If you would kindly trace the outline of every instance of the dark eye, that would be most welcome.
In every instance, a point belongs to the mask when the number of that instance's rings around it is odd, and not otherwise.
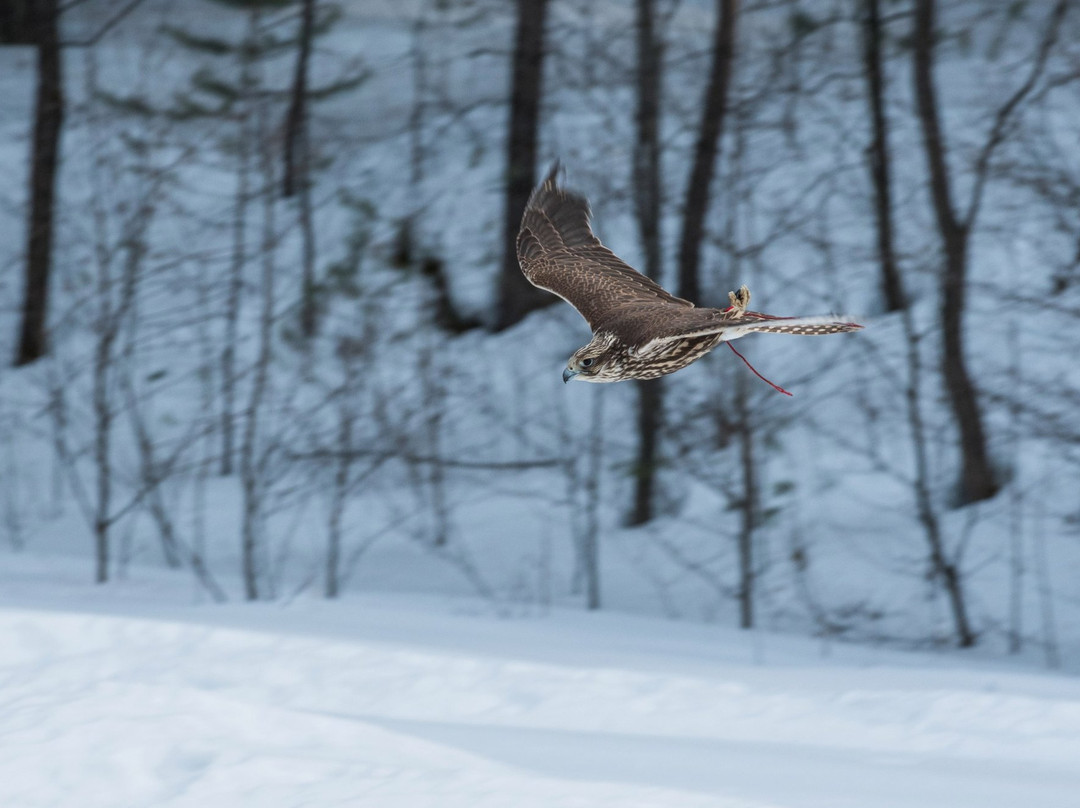
[[[582,367],[589,367],[593,365],[595,360],[592,357],[588,358],[582,359],[580,363]]]

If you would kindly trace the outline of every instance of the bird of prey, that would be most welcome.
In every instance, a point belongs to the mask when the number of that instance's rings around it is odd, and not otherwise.
[[[555,163],[544,181],[530,195],[517,240],[518,261],[526,278],[534,285],[558,295],[576,309],[586,320],[594,333],[591,341],[572,355],[563,374],[564,382],[574,379],[596,383],[652,379],[680,370],[720,344],[755,332],[820,335],[860,330],[861,325],[822,317],[778,317],[748,310],[749,292],[746,286],[730,294],[731,304],[727,309],[696,307],[692,302],[673,296],[649,278],[630,267],[599,241],[590,228],[590,209],[585,198],[560,186],[556,180],[560,164]]]

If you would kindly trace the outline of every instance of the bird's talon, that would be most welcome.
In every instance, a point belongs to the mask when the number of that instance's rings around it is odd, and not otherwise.
[[[743,284],[738,290],[729,292],[729,296],[730,306],[725,311],[730,318],[740,317],[744,315],[750,303],[750,292],[747,285]]]

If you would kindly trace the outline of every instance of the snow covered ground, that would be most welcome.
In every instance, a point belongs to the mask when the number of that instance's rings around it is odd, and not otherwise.
[[[0,617],[0,805],[12,808],[44,806],[520,806],[850,806],[854,808],[1075,806],[1080,792],[1080,680],[958,657],[920,655],[630,616],[556,610],[539,616],[505,617],[476,600],[382,594],[353,596],[336,605],[302,597],[289,604],[192,606],[185,577],[161,573],[101,590],[86,584],[31,584],[34,563],[5,555]]]

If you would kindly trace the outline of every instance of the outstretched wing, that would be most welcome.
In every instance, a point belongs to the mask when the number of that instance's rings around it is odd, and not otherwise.
[[[517,241],[517,252],[523,273],[533,285],[552,292],[574,306],[594,330],[615,318],[624,307],[639,304],[662,304],[665,309],[692,309],[694,304],[670,294],[657,284],[622,261],[596,238],[590,227],[590,210],[585,198],[559,186],[555,180],[560,165],[556,162],[541,185],[534,190],[528,202]]]

